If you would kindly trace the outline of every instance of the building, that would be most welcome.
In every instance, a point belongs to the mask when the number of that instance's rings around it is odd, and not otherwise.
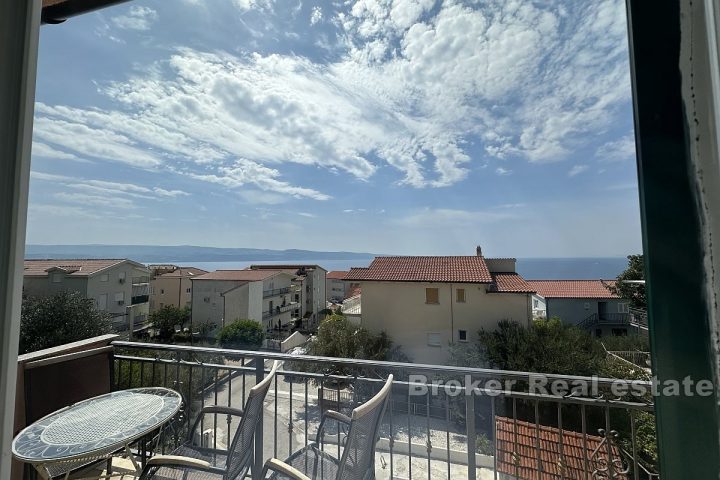
[[[349,284],[344,281],[345,276],[349,273],[346,271],[329,271],[326,276],[326,302],[339,302],[348,297],[347,296]]]
[[[25,260],[23,286],[24,294],[31,296],[49,296],[65,291],[75,291],[94,301],[98,310],[108,312],[112,318],[113,328],[117,331],[138,330],[146,327],[149,313],[149,283],[150,271],[142,264],[126,259],[66,259],[56,260]]]
[[[352,323],[359,326],[362,325],[362,295],[363,294],[359,293],[351,297],[346,298],[340,306],[342,314]]]
[[[515,270],[515,259],[485,259],[478,248],[478,256],[434,256],[376,257],[368,268],[352,268],[345,280],[359,282],[362,291],[361,300],[362,326],[374,332],[385,331],[390,337],[415,363],[446,363],[448,359],[448,347],[453,343],[471,341],[480,329],[495,329],[499,321],[507,320],[528,324],[532,319],[531,300],[532,288]]]
[[[193,267],[180,267],[173,265],[152,265],[148,267],[152,273],[150,284],[150,313],[154,312],[166,306],[174,306],[179,308],[190,307],[192,302],[192,285],[191,278],[208,273],[207,271]]]
[[[621,335],[629,333],[632,329],[632,317],[628,301],[620,298],[607,288],[615,281],[593,280],[532,280],[527,281],[537,293],[545,302],[545,318],[559,317],[564,323],[583,326],[598,336],[610,334]]]
[[[249,270],[282,271],[292,276],[292,301],[298,304],[293,314],[294,317],[302,319],[304,328],[311,329],[321,320],[321,313],[326,307],[326,270],[318,265],[302,264],[284,264],[280,265],[250,265]]]
[[[267,330],[278,329],[289,329],[292,323],[291,312],[297,308],[297,304],[292,299],[290,290],[292,275],[280,270],[247,270],[220,270],[192,277],[192,321],[195,327],[201,324],[210,323],[215,330],[236,319],[251,319],[262,323]]]

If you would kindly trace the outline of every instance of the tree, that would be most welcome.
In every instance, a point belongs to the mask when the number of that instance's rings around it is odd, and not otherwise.
[[[592,375],[597,373],[603,361],[602,347],[586,331],[574,326],[563,324],[557,317],[547,320],[536,320],[528,328],[515,322],[501,321],[495,331],[480,330],[479,335],[479,342],[475,344],[457,345],[451,349],[451,360],[457,365],[475,367],[482,366],[507,370],[537,372],[553,374],[584,375]]]
[[[647,306],[644,284],[630,283],[625,282],[628,280],[644,280],[644,258],[642,254],[639,255],[628,255],[628,267],[618,276],[615,284],[608,287],[610,291],[622,298],[630,301],[632,307],[645,310]]]
[[[262,325],[258,322],[254,320],[242,319],[238,319],[229,324],[225,325],[218,334],[217,341],[223,348],[256,349],[262,346],[265,337],[265,333]]]
[[[187,307],[181,308],[171,305],[167,305],[149,315],[149,320],[158,337],[162,339],[170,339],[175,332],[175,327],[179,326],[181,330],[190,318],[190,309]]]
[[[113,330],[109,313],[96,310],[94,301],[86,298],[78,292],[63,292],[49,297],[24,297],[22,302],[19,349],[20,353],[26,353],[69,343],[109,333]]]
[[[385,332],[374,334],[363,328],[352,324],[347,318],[341,315],[334,314],[327,317],[320,323],[316,336],[310,344],[307,352],[312,355],[346,358],[356,358],[378,360],[384,360],[392,348],[392,342]]]

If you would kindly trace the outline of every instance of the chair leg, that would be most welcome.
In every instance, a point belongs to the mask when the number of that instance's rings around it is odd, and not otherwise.
[[[112,457],[111,457],[107,459],[106,464],[106,474],[108,475],[112,474]]]

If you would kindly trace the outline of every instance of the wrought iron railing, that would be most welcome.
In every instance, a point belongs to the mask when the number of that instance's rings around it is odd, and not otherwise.
[[[322,412],[329,408],[346,413],[372,396],[391,372],[395,375],[392,396],[385,414],[376,455],[376,478],[548,478],[598,478],[659,479],[655,466],[654,421],[652,398],[641,395],[617,397],[611,393],[614,385],[651,387],[649,382],[541,374],[484,369],[292,355],[270,352],[255,352],[210,348],[124,342],[114,342],[115,389],[154,385],[171,387],[183,393],[185,404],[174,439],[160,450],[168,451],[204,405],[213,404],[241,407],[250,388],[265,374],[266,362],[276,359],[284,361],[266,401],[263,421],[255,435],[255,460],[261,464],[270,457],[283,458],[313,440]],[[228,446],[235,425],[218,422],[217,417],[200,426],[204,441],[220,447]],[[322,448],[339,457],[342,447],[336,436],[328,435]],[[558,387],[546,392],[536,389],[540,381]],[[580,384],[592,385],[592,391],[582,392],[577,389]],[[437,387],[439,381],[446,381],[447,389]]]

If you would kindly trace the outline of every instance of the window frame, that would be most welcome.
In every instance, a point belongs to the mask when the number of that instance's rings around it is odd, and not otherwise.
[[[460,288],[456,289],[456,303],[466,303],[466,289],[464,288]],[[460,295],[460,294],[462,291],[462,299]]]
[[[439,288],[435,287],[426,287],[425,290],[425,304],[428,305],[438,305],[440,304],[439,297]],[[435,290],[435,295],[436,299],[434,302],[429,300],[428,292]]]

